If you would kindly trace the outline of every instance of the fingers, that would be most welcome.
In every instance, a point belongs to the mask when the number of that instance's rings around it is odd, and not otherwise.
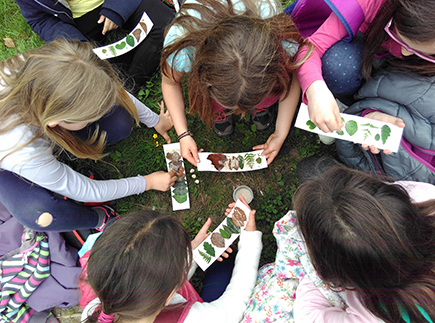
[[[245,231],[256,231],[256,225],[255,218],[256,210],[251,210],[251,211],[249,215],[249,219],[247,224],[245,228]]]
[[[99,24],[103,23],[106,17],[102,15],[100,15],[100,17],[98,21],[96,22]]]
[[[169,144],[171,143],[171,140],[167,132],[164,132],[162,135],[165,141]]]
[[[266,144],[260,144],[262,145],[257,145],[252,148],[254,150],[258,150],[267,149],[268,145]]]
[[[231,253],[234,251],[230,248],[232,247],[228,247],[226,250],[226,251],[216,260],[221,262],[225,259],[222,258],[228,258],[230,253]]]
[[[199,234],[201,233],[203,235],[208,236],[208,233],[207,233],[209,229],[212,222],[212,219],[209,217],[198,233]]]

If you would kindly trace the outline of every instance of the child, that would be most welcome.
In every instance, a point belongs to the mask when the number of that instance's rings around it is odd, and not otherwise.
[[[180,295],[190,286],[188,280],[197,266],[192,260],[192,249],[196,248],[206,237],[212,220],[208,220],[195,239],[191,243],[188,235],[179,221],[172,217],[162,215],[155,212],[143,211],[122,218],[106,230],[97,240],[92,248],[87,265],[88,282],[99,297],[90,303],[83,312],[81,321],[94,322],[159,322],[239,322],[255,281],[261,249],[261,232],[255,230],[255,211],[250,211],[250,218],[245,230],[240,234],[239,248],[231,281],[223,295],[218,299],[210,303],[203,303],[199,296],[191,289],[190,295]]]
[[[165,27],[171,22],[175,15],[175,11],[160,0],[127,0],[123,1],[109,0],[89,0],[85,1],[71,0],[62,1],[50,0],[35,1],[31,0],[16,0],[26,21],[37,34],[46,42],[51,42],[57,38],[75,39],[84,42],[90,42],[102,44],[108,42],[108,32],[119,27],[131,32],[139,22],[145,11],[153,22],[153,26],[148,35],[141,43],[128,53],[111,59],[112,64],[116,63],[128,76],[127,80],[133,79],[136,91],[140,89],[155,72],[159,65]]]
[[[147,175],[115,180],[96,181],[79,174],[55,158],[52,152],[55,145],[80,158],[100,159],[105,145],[115,142],[128,136],[134,123],[143,122],[149,127],[153,127],[168,140],[167,130],[173,126],[168,114],[157,115],[123,89],[114,71],[107,62],[101,60],[93,53],[91,44],[59,39],[51,43],[0,64],[0,201],[23,225],[38,231],[68,231],[76,229],[97,228],[101,230],[117,216],[108,206],[98,206],[93,208],[80,205],[72,201],[55,198],[53,193],[81,202],[103,202],[154,189],[165,191],[177,180],[174,173],[157,172]]]
[[[260,270],[260,275],[243,322],[332,322],[362,322],[366,323],[387,322],[433,322],[435,315],[434,301],[435,293],[435,247],[433,243],[435,236],[434,216],[435,208],[435,186],[426,183],[408,182],[387,183],[361,172],[341,167],[332,167],[319,176],[305,176],[304,182],[293,197],[295,212],[291,212],[275,224],[274,233],[278,243],[278,251],[275,264]],[[270,311],[261,315],[260,309]]]
[[[217,1],[205,0],[186,0],[177,16],[167,30],[161,63],[162,73],[162,89],[165,101],[171,114],[181,147],[182,156],[196,166],[199,161],[197,146],[188,129],[181,85],[181,79],[185,73],[190,73],[188,87],[190,106],[190,112],[198,112],[203,121],[212,126],[218,136],[229,136],[234,130],[234,114],[252,113],[251,119],[259,131],[266,129],[274,119],[268,108],[278,102],[278,114],[275,131],[264,144],[253,147],[254,150],[263,149],[269,164],[274,160],[287,136],[300,95],[300,88],[294,73],[296,65],[294,57],[300,45],[305,43],[293,23],[286,15],[281,13],[281,6],[272,0],[253,1],[249,0],[234,1],[228,0]]]
[[[360,172],[342,168],[333,168],[324,175],[301,186],[294,197],[294,205],[297,215],[297,224],[306,244],[313,265],[321,279],[332,288],[344,290],[348,308],[344,311],[337,307],[333,308],[306,277],[302,279],[297,289],[294,310],[295,322],[368,322],[362,318],[372,315],[387,322],[433,322],[435,315],[434,301],[435,297],[435,246],[433,242],[435,238],[434,214],[435,204],[432,185],[409,182],[387,183]]]
[[[339,18],[333,11],[316,32],[307,39],[314,44],[314,51],[307,61],[303,63],[297,72],[303,92],[303,99],[308,105],[311,120],[325,132],[339,130],[343,126],[334,96],[348,105],[354,102],[353,96],[361,85],[361,80],[370,78],[373,63],[379,65],[380,61],[374,58],[386,57],[393,64],[422,75],[427,75],[427,69],[433,59],[429,56],[435,53],[432,46],[433,34],[433,17],[435,10],[435,6],[432,0],[366,0],[362,1],[350,1],[333,8],[335,12],[343,13]],[[365,33],[365,42],[359,34],[350,44],[340,40],[347,36],[353,37],[352,32],[344,26],[353,26],[355,32]],[[292,18],[299,22],[296,15]],[[303,49],[298,55],[304,55]]]

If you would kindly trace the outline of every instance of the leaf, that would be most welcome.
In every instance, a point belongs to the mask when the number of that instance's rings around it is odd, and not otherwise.
[[[116,49],[120,49],[119,50],[123,49],[126,45],[127,44],[123,41],[120,43],[115,45]]]
[[[343,130],[339,130],[335,132],[339,135],[344,135],[344,131]]]
[[[131,35],[127,35],[126,37],[126,41],[129,46],[133,47],[135,43],[134,37]]]
[[[386,141],[390,135],[391,131],[390,127],[387,125],[383,125],[381,129],[381,134],[382,142],[384,145]]]
[[[181,204],[187,201],[187,194],[183,195],[173,195],[173,198],[180,204]]]
[[[310,120],[309,119],[306,123],[307,126],[309,126],[309,129],[312,130],[316,128],[316,125]]]
[[[380,137],[380,135],[378,134],[375,135],[375,140],[378,141],[379,141]]]
[[[220,234],[221,234],[224,239],[229,239],[231,237],[231,233],[227,233],[224,229],[219,229]]]
[[[8,38],[3,38],[5,46],[9,48],[16,48],[16,46],[13,40],[14,39]]]
[[[377,127],[369,123],[365,123],[367,124],[363,124],[360,126],[364,126],[372,128],[379,129],[379,127]]]
[[[208,255],[199,250],[199,254],[202,256],[206,263],[210,263],[211,259],[211,256]]]
[[[250,168],[252,169],[255,163],[254,157],[255,158],[254,154],[250,153],[247,153],[244,158],[244,159]]]
[[[116,51],[114,47],[113,46],[109,46],[109,49],[114,56],[116,56]]]
[[[351,136],[352,136],[356,133],[358,129],[358,125],[356,121],[352,120],[349,120],[345,125],[345,129],[347,133]]]
[[[245,168],[244,167],[244,160],[242,155],[239,155],[238,157],[240,170],[241,169]]]
[[[213,246],[209,243],[208,242],[204,242],[203,247],[204,245],[204,249],[207,253],[208,254],[213,257],[215,257],[215,250]]]

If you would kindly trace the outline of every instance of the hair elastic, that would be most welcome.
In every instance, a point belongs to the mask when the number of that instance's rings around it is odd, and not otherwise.
[[[182,133],[178,136],[178,141],[180,141],[180,139],[185,138],[183,137],[189,136],[193,137],[193,135],[190,131],[186,131]]]
[[[103,323],[112,323],[115,315],[111,315],[105,314],[101,309],[101,311],[98,318],[98,322]]]

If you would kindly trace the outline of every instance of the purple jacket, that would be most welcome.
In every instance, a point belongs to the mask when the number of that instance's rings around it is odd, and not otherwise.
[[[37,34],[46,42],[50,42],[60,37],[71,39],[76,39],[82,41],[89,41],[76,27],[72,15],[71,10],[56,0],[15,0],[20,7],[22,15],[25,17],[26,21]],[[105,0],[100,14],[105,16],[121,27],[129,18],[141,2],[141,0]]]

